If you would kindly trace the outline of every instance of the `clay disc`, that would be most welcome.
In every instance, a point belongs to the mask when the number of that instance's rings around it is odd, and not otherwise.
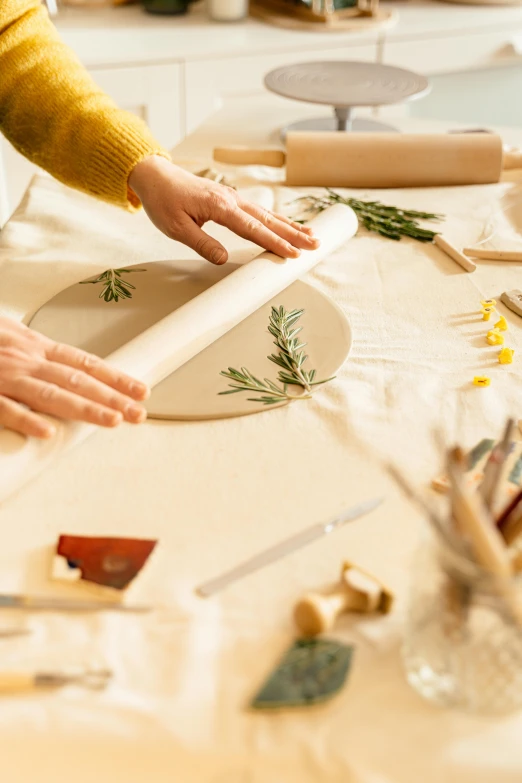
[[[233,417],[265,411],[277,406],[265,406],[247,399],[252,393],[242,393],[219,396],[219,392],[227,390],[229,381],[218,373],[223,370],[245,366],[256,376],[276,380],[278,367],[266,358],[276,349],[267,328],[272,305],[305,310],[299,322],[303,329],[302,336],[309,359],[304,367],[317,369],[317,379],[332,377],[344,362],[351,348],[351,330],[345,315],[333,301],[313,287],[301,281],[297,281],[155,387],[147,404],[149,417],[163,419],[207,419]],[[132,299],[106,302],[99,298],[101,286],[76,284],[61,292],[42,307],[32,318],[31,327],[56,341],[68,343],[104,358],[121,346],[213,284],[220,277],[238,267],[230,262],[222,268],[206,265],[204,273],[191,273],[173,263],[156,262],[135,267],[147,271],[122,276],[136,287]]]

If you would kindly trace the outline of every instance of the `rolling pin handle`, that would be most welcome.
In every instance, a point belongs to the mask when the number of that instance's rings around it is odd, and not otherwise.
[[[352,130],[353,118],[353,112],[351,107],[334,107],[334,111],[337,121],[337,131],[346,132]]]
[[[260,149],[236,146],[228,147],[216,147],[213,151],[213,159],[217,162],[232,165],[263,165],[278,168],[284,166],[286,161],[286,156],[284,150],[272,149]]]
[[[514,148],[508,146],[504,146],[503,151],[503,160],[502,164],[504,170],[517,169],[522,168],[522,150]]]

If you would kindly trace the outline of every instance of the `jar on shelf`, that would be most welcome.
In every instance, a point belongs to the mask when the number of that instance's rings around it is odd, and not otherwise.
[[[450,548],[446,543],[431,536],[420,549],[413,568],[403,648],[403,660],[408,681],[415,690],[428,701],[444,707],[453,707],[482,714],[500,714],[522,709],[522,574],[509,580],[501,579],[484,570],[463,553]]]
[[[249,0],[207,0],[207,4],[208,14],[212,20],[222,22],[229,22],[240,21],[244,19],[248,16],[249,8]]]

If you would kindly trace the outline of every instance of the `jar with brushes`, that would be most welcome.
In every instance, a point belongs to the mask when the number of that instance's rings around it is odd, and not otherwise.
[[[464,546],[454,546],[434,530],[422,544],[414,562],[403,646],[403,661],[408,681],[421,696],[435,704],[483,714],[502,714],[522,709],[522,572],[517,571],[516,563],[521,560],[515,548],[512,554],[514,567],[511,578],[500,577],[486,570],[474,560]]]

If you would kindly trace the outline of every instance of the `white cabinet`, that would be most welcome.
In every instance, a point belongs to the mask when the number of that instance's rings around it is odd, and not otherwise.
[[[248,56],[187,62],[185,66],[185,84],[186,132],[190,133],[221,106],[224,98],[248,96],[264,92],[263,79],[266,73],[275,68],[300,61],[337,60],[341,59],[354,60],[377,61],[377,44],[340,46],[333,37],[331,49],[308,49],[304,52],[295,51],[257,56]]]
[[[518,98],[522,93],[522,55],[517,52],[517,38],[522,32],[521,22],[515,25],[486,32],[473,30],[452,35],[427,37],[417,41],[385,41],[383,48],[383,61],[388,64],[420,69],[431,78],[432,92],[426,97],[407,106],[407,113],[411,116],[422,118],[445,119],[474,126],[522,126],[522,107]]]

